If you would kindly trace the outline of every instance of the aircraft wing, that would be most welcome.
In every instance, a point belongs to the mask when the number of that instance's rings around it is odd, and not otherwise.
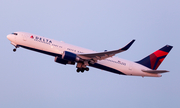
[[[76,54],[81,58],[87,60],[95,60],[93,61],[101,60],[114,56],[114,55],[124,51],[128,50],[132,44],[133,44],[135,40],[132,40],[132,41],[122,48],[121,48],[117,50],[108,51],[96,53],[91,53],[83,54],[85,53],[81,54]]]

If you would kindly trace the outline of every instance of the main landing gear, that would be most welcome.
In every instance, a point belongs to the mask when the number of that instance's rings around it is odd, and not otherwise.
[[[78,73],[81,72],[83,73],[85,71],[89,71],[89,68],[85,66],[88,66],[84,64],[86,63],[82,62],[78,62],[76,68],[77,66],[77,70],[76,70]]]
[[[89,71],[89,68],[87,67],[85,68],[77,68],[76,72],[77,70],[78,74],[81,70],[82,74],[85,70],[88,71]]]

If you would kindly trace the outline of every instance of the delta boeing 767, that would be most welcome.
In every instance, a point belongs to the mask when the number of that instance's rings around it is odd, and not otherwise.
[[[145,77],[145,76],[152,77],[161,77],[161,73],[169,72],[166,70],[156,70],[168,54],[172,48],[172,46],[168,45],[166,45],[153,53],[142,59],[136,62],[133,62],[116,57],[115,56],[115,55],[124,51],[128,50],[135,40],[133,40],[125,46],[119,49],[110,51],[98,52],[83,48],[71,45],[61,41],[58,41],[40,36],[28,33],[22,32],[14,32],[14,33],[7,35],[7,37],[15,47],[13,50],[15,52],[17,48],[21,47],[24,48],[34,51],[49,55],[55,57],[54,61],[58,63],[66,65],[66,64],[75,65],[76,63],[77,72],[80,72],[89,71],[89,66],[108,71],[114,73],[122,75],[136,76],[140,76]]]

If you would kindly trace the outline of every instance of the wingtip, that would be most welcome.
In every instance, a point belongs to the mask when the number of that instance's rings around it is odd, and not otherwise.
[[[135,41],[135,39],[132,40],[132,41],[128,43],[125,47],[121,48],[121,50],[128,50]]]

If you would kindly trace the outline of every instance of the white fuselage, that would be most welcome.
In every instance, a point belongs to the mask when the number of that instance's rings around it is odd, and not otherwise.
[[[40,52],[54,56],[59,55],[63,55],[61,54],[65,51],[68,51],[76,54],[83,53],[96,53],[96,52],[91,50],[79,47],[62,42],[36,35],[28,33],[22,32],[15,32],[19,34],[17,35],[9,34],[7,37],[11,42],[14,46],[18,46],[26,48],[32,50]],[[126,60],[116,57],[109,57],[109,58],[102,60],[98,60],[96,64],[99,64],[96,66],[92,66],[94,67],[105,70],[110,71],[109,68],[111,69],[111,73],[112,72],[115,70],[121,72],[125,75],[140,76],[144,77],[145,76],[158,77],[162,76],[159,74],[155,74],[143,72],[142,70],[150,70],[150,69],[144,66],[137,63]],[[108,68],[103,68],[106,67]],[[116,73],[118,72],[113,72]]]

